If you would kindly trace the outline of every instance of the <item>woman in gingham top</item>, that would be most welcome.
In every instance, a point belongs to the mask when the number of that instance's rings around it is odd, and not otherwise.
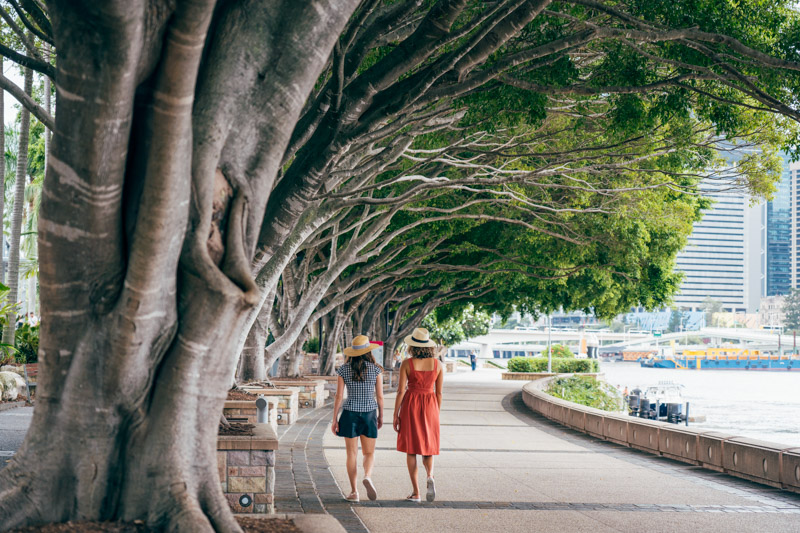
[[[377,493],[371,478],[374,461],[374,452],[378,431],[383,426],[383,390],[381,374],[384,368],[376,364],[371,351],[380,346],[369,341],[368,337],[360,335],[353,339],[352,346],[342,350],[348,360],[337,370],[338,378],[331,431],[335,434],[345,438],[347,458],[346,462],[351,491],[345,500],[359,502],[359,496],[356,488],[358,444],[360,439],[363,458],[364,478],[363,482],[370,500],[377,499]],[[347,390],[347,399],[343,400],[345,386]],[[340,407],[344,407],[339,418]]]

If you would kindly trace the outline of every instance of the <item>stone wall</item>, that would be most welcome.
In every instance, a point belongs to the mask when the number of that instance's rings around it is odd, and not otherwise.
[[[662,456],[793,492],[800,493],[800,448],[662,422],[642,419],[619,413],[613,413],[592,408],[555,398],[542,391],[553,377],[549,377],[526,384],[523,388],[523,400],[529,408],[556,422],[599,438]]]
[[[383,378],[384,389],[393,390],[397,388],[399,381],[399,371],[394,369],[385,369],[382,374]]]
[[[272,380],[278,387],[290,387],[298,389],[298,404],[300,409],[323,407],[326,396],[325,391],[326,382],[324,380],[283,378],[273,378]]]
[[[253,424],[257,424],[257,409],[255,400],[251,401],[233,401],[229,400],[225,402],[223,412],[224,416],[230,421],[235,422],[244,422]],[[278,399],[274,397],[265,397],[268,403],[268,422],[273,429],[277,431],[278,417],[277,419],[278,412],[277,411]]]
[[[292,387],[263,388],[251,387],[242,387],[248,392],[259,395],[262,395],[268,398],[273,398],[276,400],[277,424],[282,425],[293,424],[297,419],[299,408],[299,389]]]
[[[253,436],[218,436],[217,458],[221,487],[234,513],[274,513],[274,479],[275,451],[278,447],[278,441],[274,430],[267,424],[257,424]]]
[[[337,388],[338,376],[336,375],[331,376],[311,375],[304,375],[303,377],[306,379],[320,380],[324,382],[325,398],[334,396]]]

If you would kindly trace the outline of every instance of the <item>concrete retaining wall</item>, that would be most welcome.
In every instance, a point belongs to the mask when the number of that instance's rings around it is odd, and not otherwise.
[[[602,439],[749,480],[790,491],[800,493],[800,448],[715,432],[704,431],[689,427],[644,419],[603,411],[555,398],[542,391],[555,376],[543,376],[523,386],[523,400],[530,409],[564,425]]]

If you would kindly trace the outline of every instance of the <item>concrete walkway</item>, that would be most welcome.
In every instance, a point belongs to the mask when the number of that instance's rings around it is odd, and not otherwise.
[[[32,419],[33,407],[19,407],[17,408],[0,411],[0,468],[6,465],[5,464],[21,445]]]
[[[321,483],[319,501],[326,511],[346,518],[343,524],[348,531],[368,531],[375,533],[460,532],[636,532],[800,532],[800,496],[773,489],[592,439],[531,414],[521,401],[521,382],[501,381],[498,370],[461,371],[446,375],[441,434],[441,455],[436,458],[437,500],[433,503],[412,504],[402,500],[411,492],[404,455],[395,450],[396,434],[390,426],[394,395],[387,396],[386,426],[380,432],[373,479],[379,492],[378,501],[352,505],[341,502],[341,494],[331,493],[328,473],[317,470]],[[319,447],[319,439],[332,475],[344,492],[348,491],[343,440],[332,435],[329,429],[330,411],[326,407],[326,415],[316,415],[316,430],[308,433],[310,446]],[[420,463],[420,486],[424,489],[424,470]],[[351,508],[360,521],[346,515]],[[363,500],[366,492],[359,486]]]
[[[548,532],[747,533],[800,533],[800,496],[596,440],[533,415],[521,401],[522,382],[503,382],[497,370],[461,371],[446,376],[442,416],[441,455],[436,458],[437,500],[418,504],[402,501],[411,491],[403,454],[395,451],[396,435],[390,426],[394,395],[387,395],[386,426],[380,431],[374,480],[379,492],[379,500],[352,504],[343,500],[341,488],[350,488],[346,478],[344,442],[330,433],[331,407],[305,411],[296,424],[280,428],[280,446],[276,462],[275,504],[277,513],[330,513],[349,533]],[[30,420],[32,407],[0,412],[0,466],[19,447]],[[420,466],[420,484],[424,488],[424,469]]]

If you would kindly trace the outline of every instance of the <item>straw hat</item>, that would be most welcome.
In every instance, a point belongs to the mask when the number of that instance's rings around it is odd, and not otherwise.
[[[344,348],[343,352],[345,356],[352,357],[360,356],[373,350],[381,346],[375,343],[371,343],[368,337],[364,335],[359,335],[354,338],[352,342],[352,346]]]
[[[412,334],[405,337],[404,341],[408,346],[423,347],[435,347],[436,343],[430,339],[429,331],[425,328],[415,328]]]

